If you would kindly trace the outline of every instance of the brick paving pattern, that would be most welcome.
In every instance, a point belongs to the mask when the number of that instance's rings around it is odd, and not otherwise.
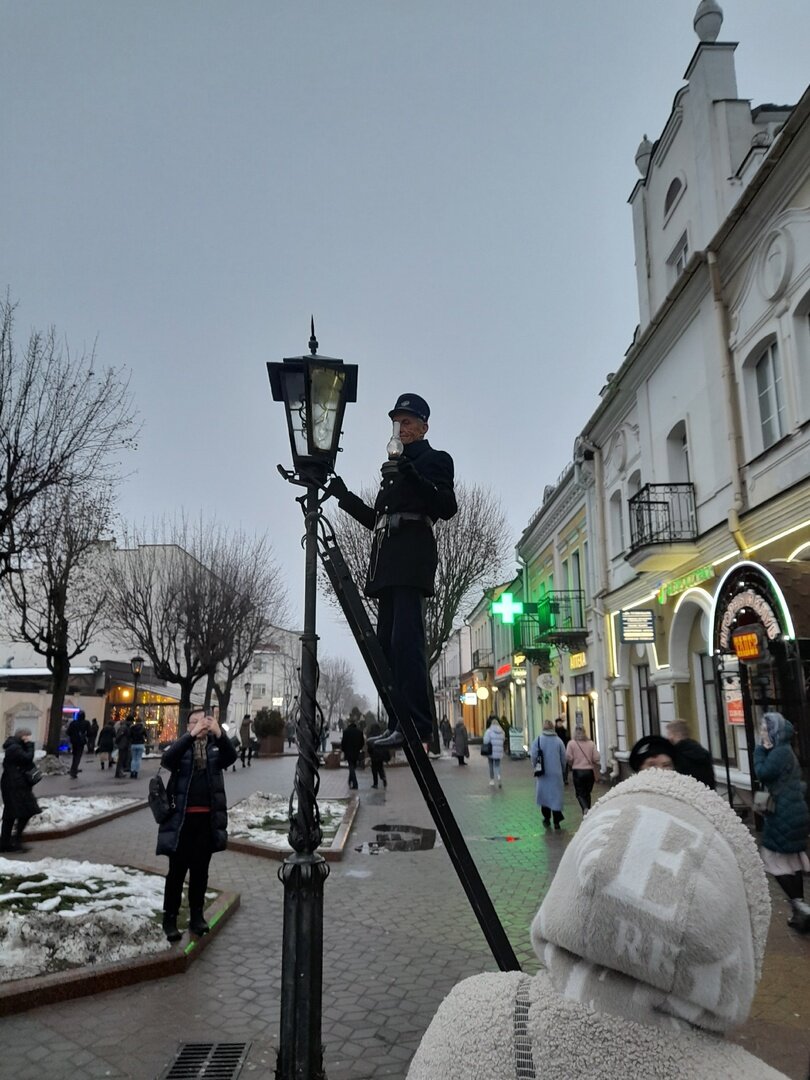
[[[343,862],[332,864],[325,892],[323,1032],[328,1080],[403,1078],[419,1040],[441,999],[461,977],[496,968],[443,847],[429,851],[363,854],[355,848],[376,838],[375,825],[433,826],[408,768],[393,768],[387,790],[371,791],[369,771],[359,773],[361,806]],[[4,1080],[58,1080],[108,1077],[114,1080],[154,1080],[182,1043],[193,1041],[249,1041],[253,1044],[242,1076],[273,1077],[279,1014],[282,895],[277,862],[227,851],[212,858],[211,884],[241,893],[241,908],[188,973],[0,1019],[0,1077]],[[526,971],[537,970],[527,930],[580,815],[568,788],[564,831],[547,833],[540,824],[529,762],[504,762],[504,790],[489,788],[486,765],[473,746],[468,768],[446,757],[434,764],[515,950]],[[734,1038],[795,1080],[806,1080],[810,1047],[810,942],[786,929],[787,905],[777,893],[763,981],[750,1022]],[[32,844],[26,860],[50,855],[143,865],[165,873],[167,861],[154,855],[156,827],[147,809],[69,838]],[[79,779],[45,778],[38,792],[144,793],[156,763],[146,761],[139,781],[116,780],[86,758]],[[226,782],[231,803],[256,791],[290,791],[295,758],[288,756],[227,773]],[[321,792],[325,798],[347,794],[345,770],[323,770]]]

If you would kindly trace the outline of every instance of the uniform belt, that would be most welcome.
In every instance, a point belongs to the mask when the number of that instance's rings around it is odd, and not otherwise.
[[[375,531],[394,529],[405,523],[423,523],[432,529],[433,521],[429,516],[424,514],[409,512],[395,512],[388,514],[380,514],[375,524]]]

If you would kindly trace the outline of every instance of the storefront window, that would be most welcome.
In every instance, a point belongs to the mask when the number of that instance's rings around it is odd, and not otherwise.
[[[636,668],[637,672],[641,718],[641,735],[660,734],[660,727],[657,688],[649,682],[649,665],[641,665]]]
[[[719,730],[714,666],[711,657],[706,654],[700,654],[703,698],[710,752],[714,761],[720,764],[724,764]],[[735,734],[732,726],[726,723],[725,730],[730,767],[737,767],[737,751]]]

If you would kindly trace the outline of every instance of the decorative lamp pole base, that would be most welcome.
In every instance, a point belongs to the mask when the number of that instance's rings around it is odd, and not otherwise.
[[[286,858],[279,870],[279,879],[283,882],[284,894],[281,1012],[280,1042],[276,1071],[276,1080],[325,1080],[321,1034],[321,1012],[323,957],[323,899],[324,883],[329,873],[329,865],[320,854],[294,853]]]

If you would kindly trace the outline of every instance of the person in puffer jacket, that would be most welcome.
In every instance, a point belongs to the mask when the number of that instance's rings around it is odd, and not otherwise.
[[[178,941],[181,936],[177,923],[185,878],[188,873],[189,930],[200,937],[210,929],[204,917],[204,904],[210,860],[213,852],[225,850],[227,843],[227,804],[223,773],[236,759],[236,750],[213,716],[204,715],[203,710],[194,710],[189,714],[187,731],[165,749],[160,764],[172,773],[167,788],[173,808],[172,813],[159,827],[156,854],[170,857],[164,892],[163,930],[170,942]]]
[[[757,778],[768,790],[775,802],[774,812],[765,815],[761,846],[762,861],[767,872],[775,878],[790,901],[792,910],[788,925],[801,932],[810,932],[810,907],[804,899],[803,873],[810,871],[807,849],[810,820],[799,762],[790,744],[794,734],[793,724],[778,712],[764,713],[757,746],[754,751],[754,767]]]
[[[459,983],[443,1002],[423,1038],[408,1071],[408,1080],[511,1080],[517,1075],[553,1080],[607,1080],[626,1076],[648,1080],[786,1080],[785,1076],[722,1036],[746,1021],[760,976],[770,918],[770,897],[754,838],[720,797],[691,777],[653,768],[640,773],[612,789],[597,802],[566,849],[547,894],[531,926],[531,941],[542,966],[533,978],[518,972],[482,974]]]
[[[505,734],[496,715],[490,715],[489,720],[489,725],[483,737],[482,744],[491,746],[491,752],[488,758],[489,772],[489,785],[502,787],[501,768],[501,762],[504,752]]]

